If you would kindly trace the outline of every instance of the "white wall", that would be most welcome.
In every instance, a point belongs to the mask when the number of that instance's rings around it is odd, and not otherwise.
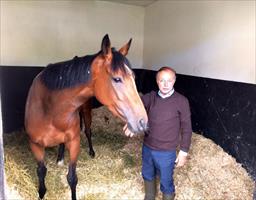
[[[112,45],[118,49],[127,42],[132,36],[133,40],[128,57],[134,68],[138,68],[142,67],[143,48],[144,8],[140,7],[120,4],[100,1],[19,1],[11,0],[13,1],[1,1],[1,56],[0,65],[7,65],[44,66],[50,63],[71,59],[76,55],[80,56],[97,53],[100,49],[101,41],[104,35],[108,32]]]
[[[176,69],[178,73],[206,77],[252,83],[256,83],[255,48],[255,1],[168,1],[160,0],[145,8],[144,41],[144,67],[150,69],[157,69],[161,66],[168,65]]]
[[[1,49],[0,65],[36,65],[44,66],[51,63],[69,59],[76,55],[81,56],[95,53],[99,50],[102,38],[108,32],[112,43],[117,49],[132,37],[133,41],[128,57],[134,68],[158,69],[158,67],[165,65],[173,66],[179,73],[198,76],[252,83],[256,83],[255,48],[255,1],[170,1],[160,0],[145,8],[141,7],[101,1],[31,1],[14,0],[10,1],[1,1],[1,42]]]

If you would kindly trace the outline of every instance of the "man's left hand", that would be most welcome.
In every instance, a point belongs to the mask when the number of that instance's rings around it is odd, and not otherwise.
[[[176,167],[180,167],[184,166],[187,161],[187,153],[182,151],[179,151],[178,155],[175,161],[176,165]]]

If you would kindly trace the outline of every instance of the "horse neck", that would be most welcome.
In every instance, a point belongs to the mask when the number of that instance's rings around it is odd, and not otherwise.
[[[76,90],[73,96],[74,103],[75,101],[77,105],[79,107],[86,102],[93,97],[94,94],[93,93],[92,84],[91,83],[87,84],[89,83],[82,85],[76,88]]]

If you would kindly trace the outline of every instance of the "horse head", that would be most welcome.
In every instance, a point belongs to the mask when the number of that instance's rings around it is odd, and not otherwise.
[[[121,48],[118,51],[113,48],[111,48],[111,44],[108,35],[105,35],[102,41],[101,47],[101,51],[93,62],[91,67],[92,73],[93,84],[94,94],[97,99],[103,104],[107,106],[110,111],[116,116],[120,118],[129,125],[127,126],[131,131],[136,133],[144,131],[147,129],[148,118],[143,104],[137,90],[135,82],[135,77],[130,64],[127,58],[125,57],[128,53],[131,44],[131,40]]]

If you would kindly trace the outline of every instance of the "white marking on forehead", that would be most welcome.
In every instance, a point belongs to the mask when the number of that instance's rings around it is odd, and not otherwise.
[[[124,65],[126,68],[129,74],[132,74],[132,70],[126,65],[124,63]]]
[[[135,89],[136,91],[136,85],[134,76],[131,76],[131,78],[133,85],[133,86]],[[129,74],[132,75],[133,73],[133,72],[128,66],[124,64],[124,65],[128,71]]]

